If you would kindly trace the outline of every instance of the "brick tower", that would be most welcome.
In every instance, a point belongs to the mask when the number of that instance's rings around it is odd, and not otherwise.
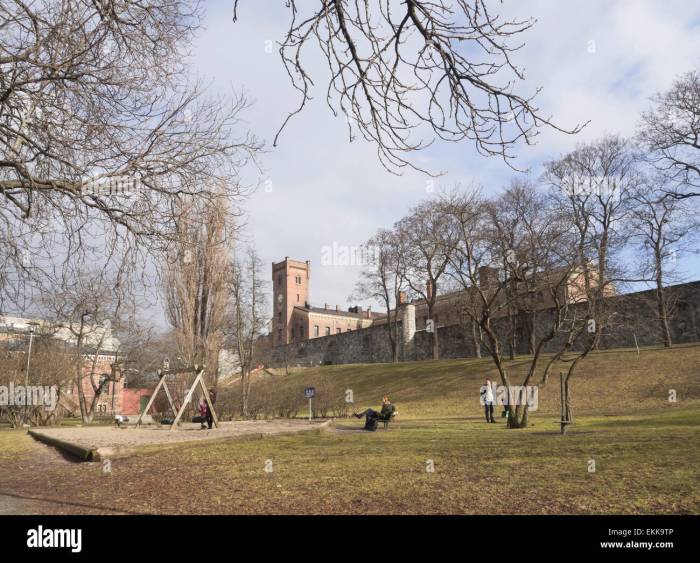
[[[272,333],[272,340],[273,346],[290,343],[290,325],[293,311],[295,306],[304,307],[309,300],[309,288],[310,266],[309,261],[304,262],[295,260],[286,257],[282,262],[272,263],[273,302]]]

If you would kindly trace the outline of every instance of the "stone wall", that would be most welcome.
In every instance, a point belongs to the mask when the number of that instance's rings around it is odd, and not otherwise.
[[[372,363],[392,362],[392,352],[385,324],[362,329],[291,343],[287,345],[270,348],[262,352],[262,361],[268,367],[327,365],[332,364]],[[403,356],[403,348],[401,336],[402,328],[399,321],[399,357]]]
[[[360,330],[309,340],[267,350],[263,362],[270,367],[305,365],[390,362],[392,358],[385,324]],[[635,347],[635,342],[640,346],[661,344],[656,311],[656,303],[654,290],[610,297],[610,305],[614,313],[611,323],[604,331],[599,348]],[[672,341],[677,344],[700,341],[700,281],[666,288],[667,294],[674,304],[670,324]],[[409,317],[415,314],[415,307],[409,304],[401,310],[399,316],[399,358],[405,361],[431,359],[430,334],[423,330],[415,331],[415,320]],[[457,325],[438,327],[439,358],[451,359],[475,356],[474,340],[470,329]],[[516,354],[528,354],[530,322],[523,315],[517,319]],[[553,310],[538,312],[534,323],[536,340],[551,324]],[[557,336],[545,346],[545,352],[559,350],[566,334]],[[493,322],[496,333],[506,337],[508,319],[498,319]],[[573,349],[580,347],[576,342]]]

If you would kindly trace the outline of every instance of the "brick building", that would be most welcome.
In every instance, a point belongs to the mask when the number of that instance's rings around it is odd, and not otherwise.
[[[90,327],[85,331],[82,359],[82,373],[81,384],[87,403],[91,402],[94,396],[93,381],[98,385],[107,379],[95,409],[95,416],[109,416],[122,411],[125,380],[119,376],[113,380],[113,364],[116,362],[119,342],[113,335],[109,324],[104,326]],[[12,316],[0,316],[0,342],[18,352],[28,352],[31,338],[51,338],[64,343],[68,353],[75,344],[75,337],[66,326],[41,319],[34,319]],[[73,382],[71,386],[62,390],[59,404],[72,414],[79,417],[80,413],[77,384]],[[75,380],[73,374],[67,374],[67,379]],[[31,357],[30,359],[30,383],[31,381]]]
[[[286,257],[283,261],[272,264],[273,299],[273,312],[271,333],[273,346],[336,334],[368,327],[376,320],[384,316],[358,306],[352,307],[347,310],[341,310],[339,306],[331,307],[327,304],[323,307],[315,307],[310,304],[310,261],[303,262]]]

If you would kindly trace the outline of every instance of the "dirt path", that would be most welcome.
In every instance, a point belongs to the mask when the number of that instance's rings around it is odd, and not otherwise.
[[[327,421],[316,421],[277,419],[273,420],[222,422],[219,428],[201,430],[199,424],[186,423],[171,431],[167,426],[148,425],[138,428],[131,426],[120,427],[110,426],[47,428],[36,429],[34,432],[90,449],[109,448],[132,448],[186,442],[193,442],[251,436],[267,436],[310,431],[325,427]]]
[[[3,477],[0,483],[0,515],[65,514],[94,514],[117,513],[98,507],[70,501],[70,495],[60,491],[56,484],[61,481],[57,474],[67,471],[79,470],[80,465],[54,448],[36,443],[35,447],[31,447],[27,453],[18,460],[0,460],[0,473]],[[27,436],[27,440],[34,440]]]

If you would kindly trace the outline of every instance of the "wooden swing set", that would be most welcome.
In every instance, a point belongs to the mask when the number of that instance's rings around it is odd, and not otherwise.
[[[140,426],[144,415],[147,414],[154,402],[161,388],[164,390],[169,405],[175,417],[169,429],[172,431],[178,424],[187,406],[192,399],[194,393],[198,386],[201,390],[210,412],[212,416],[214,426],[219,429],[219,422],[203,378],[205,366],[200,366],[194,365],[193,367],[170,370],[158,370],[159,382],[150,398],[146,407],[139,416],[136,427]],[[186,393],[180,409],[176,409],[172,396],[166,382],[166,376],[171,375],[180,374],[182,373],[195,373],[196,377],[192,385]]]

